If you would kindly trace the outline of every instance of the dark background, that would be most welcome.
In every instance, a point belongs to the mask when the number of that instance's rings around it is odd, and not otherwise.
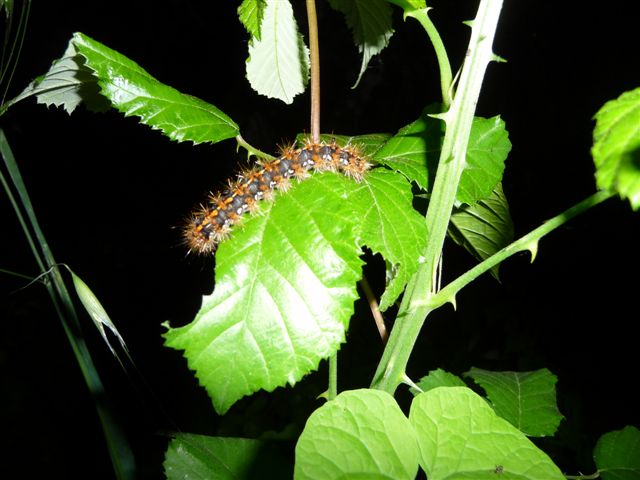
[[[73,115],[29,101],[18,104],[0,119],[23,175],[41,225],[57,260],[69,264],[93,289],[124,336],[140,373],[124,374],[86,319],[84,332],[118,417],[133,446],[141,478],[159,478],[167,432],[175,431],[257,437],[266,431],[298,430],[318,402],[313,399],[326,388],[324,371],[309,376],[296,386],[242,400],[222,419],[216,416],[207,397],[188,370],[180,353],[162,347],[162,321],[183,325],[196,314],[202,293],[211,292],[213,260],[187,257],[174,227],[205,192],[219,186],[241,160],[232,141],[211,145],[178,144],[114,111],[95,115],[80,107]],[[501,283],[482,277],[459,295],[457,313],[445,307],[427,322],[408,372],[415,380],[437,366],[459,374],[473,366],[501,370],[530,370],[547,367],[559,376],[558,400],[565,419],[556,438],[539,441],[566,473],[592,472],[591,451],[599,435],[630,423],[640,426],[636,397],[632,394],[637,370],[636,309],[639,219],[624,202],[611,200],[542,239],[535,263],[523,253],[502,265]],[[637,17],[626,11],[628,2],[613,0],[594,9],[577,2],[506,0],[493,50],[509,62],[489,66],[477,114],[484,116],[503,115],[513,144],[503,181],[518,237],[595,191],[590,149],[594,114],[603,103],[639,85]],[[288,106],[259,96],[250,89],[244,73],[248,37],[236,17],[236,2],[136,0],[122,4],[100,1],[34,2],[21,61],[8,94],[10,99],[61,56],[73,32],[81,31],[136,61],[160,81],[215,104],[238,123],[246,140],[266,152],[308,128],[308,94]],[[1,420],[4,439],[2,469],[18,468],[26,476],[45,472],[67,478],[111,478],[113,474],[93,403],[44,288],[38,284],[16,292],[26,281],[2,275],[0,332]],[[425,105],[439,99],[438,73],[432,49],[418,23],[395,16],[396,33],[387,49],[373,60],[359,88],[351,90],[361,63],[341,16],[319,0],[322,70],[322,130],[342,134],[392,132],[415,119]],[[363,313],[352,321],[348,344],[341,350],[341,388],[367,387],[382,349],[369,317]],[[465,53],[469,30],[460,21],[473,18],[477,1],[437,1],[432,15],[456,68]],[[2,252],[0,267],[34,276],[39,273],[5,195],[0,196]],[[474,264],[457,246],[445,248],[445,282]],[[302,32],[307,32],[302,1],[294,2]],[[375,286],[383,281],[375,258],[369,273]]]

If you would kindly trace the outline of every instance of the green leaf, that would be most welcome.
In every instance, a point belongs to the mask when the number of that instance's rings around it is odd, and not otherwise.
[[[418,469],[418,447],[413,429],[392,396],[382,391],[363,389],[344,392],[314,412],[309,418],[296,446],[296,459],[294,478],[298,480],[309,479],[327,480],[352,478],[371,479],[414,479]]]
[[[392,27],[392,10],[386,0],[328,0],[332,8],[344,14],[348,25],[352,31],[354,42],[362,56],[361,68],[357,79],[353,87],[354,88],[358,85],[372,57],[380,52],[387,46],[394,31]]]
[[[75,33],[72,40],[77,50],[86,60],[86,67],[92,70],[104,95],[116,109],[128,116],[138,116],[142,123],[159,130],[173,140],[180,141],[191,141],[196,144],[206,142],[214,143],[237,135],[239,130],[237,125],[216,107],[190,95],[183,94],[172,88],[157,81],[133,61],[81,33]]]
[[[270,390],[287,383],[293,384],[318,366],[320,360],[333,354],[344,340],[356,296],[356,283],[361,277],[360,249],[356,241],[357,209],[361,207],[348,200],[360,186],[355,182],[337,174],[327,173],[314,175],[283,193],[278,193],[276,201],[263,203],[257,213],[235,229],[231,238],[220,245],[216,255],[216,286],[212,295],[204,297],[202,306],[195,320],[187,326],[170,330],[165,334],[168,346],[184,350],[190,366],[211,397],[217,412],[224,413],[237,399],[261,389]]]
[[[286,461],[273,444],[252,439],[214,437],[191,434],[178,434],[169,442],[163,466],[167,480],[198,479],[206,480],[211,479],[232,480],[257,478],[260,473],[269,472],[269,478],[279,479],[291,478],[291,473],[286,465]]]
[[[255,91],[270,98],[277,98],[288,104],[292,103],[295,96],[303,92],[308,81],[309,73],[309,52],[299,32],[289,0],[266,0],[261,28],[260,38],[253,38],[249,45],[249,58],[246,65],[248,80]]]
[[[411,186],[402,176],[384,169],[377,169],[367,174],[367,181],[362,183],[353,198],[356,203],[369,206],[359,217],[361,225],[360,243],[365,244],[375,253],[381,253],[390,267],[387,273],[388,286],[381,298],[379,307],[381,311],[387,310],[401,294],[408,281],[417,269],[427,238],[426,224],[423,217],[413,209]]]
[[[474,117],[467,150],[466,165],[461,177],[456,197],[457,202],[473,205],[479,200],[488,198],[496,186],[501,181],[504,168],[504,163],[511,149],[511,144],[508,137],[504,122],[499,116],[486,119],[479,117]]]
[[[598,188],[605,190],[612,190],[618,193],[621,197],[629,200],[634,211],[640,208],[640,88],[624,93],[617,99],[608,102],[595,114],[596,126],[594,132],[594,144],[592,150],[592,154],[596,168],[596,177]]]
[[[444,133],[445,123],[431,116],[439,110],[437,105],[429,105],[417,120],[399,130],[374,156],[374,160],[400,172],[424,190],[430,191],[437,167]],[[471,204],[490,196],[493,190],[500,181],[504,170],[504,162],[511,148],[504,122],[498,116],[488,119],[474,117],[467,152],[467,163],[461,177],[457,195],[457,202]]]
[[[536,480],[563,480],[564,476],[557,466],[523,434],[505,420],[497,416],[486,401],[466,387],[439,387],[415,397],[411,406],[409,418],[418,438],[421,456],[421,465],[430,480],[472,479],[476,480],[502,478]]]
[[[478,260],[484,260],[511,243],[514,237],[514,230],[508,204],[503,192],[502,185],[498,183],[489,197],[470,206],[466,205],[454,210],[448,228],[448,234],[456,243],[462,246]],[[499,277],[498,272],[499,264],[491,269],[492,274],[497,280]]]
[[[260,34],[261,30],[260,29],[264,14],[265,0],[244,0],[238,8],[238,14],[240,20],[252,37],[260,40],[261,36]]]
[[[417,385],[421,390],[422,392],[426,392],[435,388],[444,386],[448,387],[452,387],[456,386],[465,387],[466,385],[462,379],[456,375],[452,374],[441,369],[438,369],[431,371],[419,381]],[[418,390],[412,389],[412,393],[416,395],[420,393]]]
[[[79,55],[74,43],[70,41],[62,57],[53,62],[48,72],[32,81],[23,92],[6,104],[4,109],[35,94],[37,103],[48,106],[62,107],[70,114],[76,109],[79,104],[84,102],[88,109],[97,112],[106,111],[110,106],[109,101],[101,95],[97,80],[93,75],[92,70],[86,67],[84,58]]]
[[[555,385],[558,378],[546,369],[529,372],[496,372],[474,368],[465,374],[472,378],[485,389],[489,400],[493,406],[496,414],[505,419],[525,434],[531,436],[542,436],[553,435],[556,431],[560,422],[564,417],[557,409]]]
[[[632,426],[626,426],[621,430],[609,432],[603,435],[598,441],[594,450],[594,458],[596,465],[603,480],[636,480],[640,479],[640,430]]]
[[[439,111],[437,104],[426,107],[422,114],[417,120],[402,128],[374,155],[374,160],[403,174],[411,181],[415,182],[423,190],[430,191],[436,171],[444,133],[445,123],[428,115]]]

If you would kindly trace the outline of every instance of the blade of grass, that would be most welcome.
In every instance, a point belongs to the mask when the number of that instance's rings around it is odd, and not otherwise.
[[[50,270],[50,281],[45,283],[55,309],[61,321],[63,328],[93,399],[101,422],[114,470],[118,479],[133,479],[135,475],[135,463],[128,442],[114,416],[106,397],[104,387],[93,362],[91,355],[80,331],[78,316],[55,259],[38,224],[29,196],[3,130],[0,128],[0,153],[4,161],[9,177],[18,196],[18,200],[14,196],[12,190],[0,169],[0,181],[8,196],[25,234],[39,268],[42,272]]]

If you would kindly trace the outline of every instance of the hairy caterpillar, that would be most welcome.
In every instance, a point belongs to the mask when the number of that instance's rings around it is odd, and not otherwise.
[[[362,180],[370,165],[357,147],[350,145],[341,148],[335,141],[315,143],[308,140],[302,147],[296,148],[292,145],[281,149],[280,156],[274,160],[258,162],[254,167],[241,172],[235,180],[231,180],[222,192],[210,194],[206,203],[192,213],[183,230],[183,238],[190,251],[205,254],[214,252],[218,244],[229,236],[233,226],[240,222],[245,213],[254,211],[259,201],[272,198],[275,190],[285,190],[289,187],[291,178],[302,180],[308,176],[310,171],[323,171],[340,172],[358,182]]]

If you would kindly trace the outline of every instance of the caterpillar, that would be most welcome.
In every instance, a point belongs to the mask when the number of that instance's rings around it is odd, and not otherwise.
[[[215,252],[219,243],[229,237],[233,227],[241,221],[245,214],[255,212],[259,201],[272,199],[275,190],[286,191],[289,187],[292,178],[302,180],[309,176],[309,171],[326,172],[339,172],[358,182],[362,181],[366,172],[371,166],[355,145],[341,147],[334,141],[316,143],[308,140],[298,149],[294,144],[281,148],[279,157],[273,160],[264,160],[257,162],[255,166],[239,173],[235,180],[231,180],[223,191],[210,194],[205,204],[193,211],[183,228],[183,239],[190,252],[209,254]]]

